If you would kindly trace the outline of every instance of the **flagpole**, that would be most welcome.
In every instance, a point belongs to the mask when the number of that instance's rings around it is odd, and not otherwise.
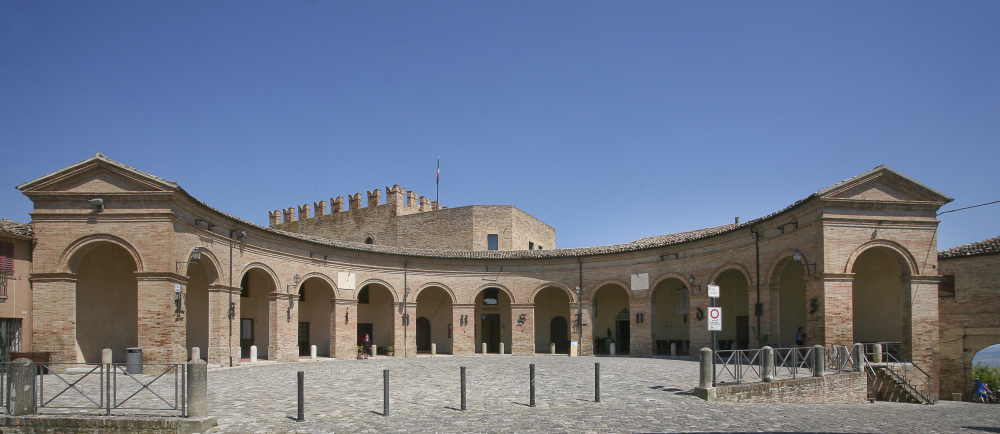
[[[436,202],[438,206],[440,210],[439,190],[440,178],[440,157],[438,154],[437,161],[437,169],[436,190]]]

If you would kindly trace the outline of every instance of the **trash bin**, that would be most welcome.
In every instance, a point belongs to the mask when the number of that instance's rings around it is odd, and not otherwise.
[[[142,349],[137,347],[127,348],[126,361],[126,371],[131,374],[142,374],[143,370],[142,366],[143,360],[143,356]]]

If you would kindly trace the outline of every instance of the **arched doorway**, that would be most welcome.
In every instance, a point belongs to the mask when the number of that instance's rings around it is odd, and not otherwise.
[[[535,353],[550,353],[550,344],[555,343],[557,353],[569,353],[570,335],[567,320],[570,316],[570,299],[568,295],[563,289],[555,287],[547,287],[538,292],[533,300],[534,306],[535,330]]]
[[[750,337],[750,318],[748,288],[749,284],[744,274],[734,268],[724,271],[717,277],[715,282],[720,288],[720,296],[717,304],[722,308],[722,331],[718,333],[719,349],[749,349]]]
[[[668,278],[657,284],[654,290],[652,301],[654,326],[653,331],[656,354],[670,354],[670,344],[674,344],[678,354],[688,354],[690,342],[689,296],[687,286],[678,278]]]
[[[256,346],[258,359],[265,359],[269,358],[270,332],[270,295],[274,290],[275,286],[269,274],[258,268],[252,268],[243,275],[241,280],[240,307],[240,336],[241,358],[249,359],[252,346]]]
[[[778,306],[778,336],[772,336],[769,340],[780,342],[779,346],[783,348],[796,348],[795,336],[799,327],[802,327],[808,337],[810,332],[807,325],[807,306],[805,280],[805,270],[802,265],[788,258],[778,268],[777,278]]]
[[[903,288],[901,276],[904,271],[895,257],[896,253],[884,248],[876,247],[862,252],[856,259],[852,268],[854,275],[852,292],[853,320],[853,341],[864,343],[881,342],[902,343],[903,337],[902,292]],[[901,348],[898,344],[889,347]]]
[[[598,289],[595,295],[593,305],[593,316],[595,347],[595,354],[610,354],[611,343],[615,343],[615,354],[629,354],[630,336],[631,335],[629,310],[630,306],[628,293],[626,289],[616,284],[607,284]]]
[[[392,292],[382,284],[372,283],[363,286],[358,292],[357,321],[357,336],[361,336],[367,333],[371,336],[372,344],[377,346],[377,350],[384,354],[386,347],[394,345],[394,332],[393,323],[394,317],[393,304],[394,300]]]
[[[208,286],[212,280],[204,259],[188,266],[187,273],[189,280],[186,287],[185,300],[186,346],[190,356],[191,349],[197,347],[200,351],[200,358],[208,361],[209,349],[209,299]]]
[[[299,288],[298,309],[299,333],[298,338],[299,352],[300,356],[310,355],[312,344],[317,346],[317,356],[329,357],[331,355],[333,303],[334,295],[332,285],[322,278],[314,276],[304,280]]]
[[[451,331],[453,314],[451,295],[441,287],[427,287],[419,291],[416,300],[417,305],[416,310],[417,319],[416,340],[418,352],[430,352],[432,343],[436,345],[436,351],[440,354],[450,354],[452,345],[452,335]]]
[[[76,301],[76,329],[77,361],[81,363],[100,363],[102,350],[109,347],[112,351],[113,361],[117,363],[125,363],[127,347],[138,347],[138,285],[134,274],[137,269],[135,261],[131,254],[120,246],[110,243],[102,243],[86,252],[77,264]]]
[[[476,353],[482,353],[482,347],[485,342],[487,353],[500,353],[500,343],[504,343],[504,353],[509,354],[511,350],[511,330],[510,323],[511,315],[510,298],[505,291],[495,287],[488,287],[480,291],[476,298]]]

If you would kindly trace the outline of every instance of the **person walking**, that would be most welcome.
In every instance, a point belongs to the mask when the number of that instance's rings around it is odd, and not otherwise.
[[[976,402],[989,402],[989,393],[993,393],[992,392],[985,383],[981,381],[981,379],[977,377],[974,384],[974,396],[973,400]]]

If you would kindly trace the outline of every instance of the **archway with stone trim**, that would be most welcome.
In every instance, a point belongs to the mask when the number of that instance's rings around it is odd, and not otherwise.
[[[137,265],[132,253],[121,246],[110,242],[97,242],[92,246],[88,246],[79,259],[75,259],[76,285],[76,360],[80,363],[100,363],[103,348],[111,348],[114,363],[124,363],[126,359],[126,348],[138,346],[138,282],[135,276]]]
[[[483,355],[483,347],[485,343],[486,354],[500,354],[500,343],[504,344],[502,354],[511,354],[512,348],[512,327],[511,323],[512,315],[511,305],[512,301],[511,297],[506,290],[499,287],[490,285],[483,288],[475,295],[475,352]]]
[[[551,353],[551,344],[555,344],[556,354],[569,354],[570,348],[570,331],[569,322],[571,318],[570,297],[563,288],[549,286],[538,291],[532,300],[534,309],[534,329],[535,353]]]
[[[749,298],[749,283],[746,274],[740,270],[733,268],[728,268],[718,274],[714,282],[720,287],[720,296],[717,303],[722,309],[722,331],[718,333],[718,349],[746,349],[750,347],[751,337],[750,327],[757,324],[751,324],[751,314]]]
[[[670,355],[670,345],[674,344],[677,354],[689,354],[690,340],[690,300],[689,287],[679,278],[672,277],[661,280],[654,288],[651,301],[653,314],[653,326],[654,354],[665,355]]]
[[[271,313],[272,305],[271,296],[276,290],[276,284],[270,273],[260,267],[251,267],[245,271],[241,279],[239,336],[240,336],[241,359],[249,360],[251,353],[251,346],[256,346],[258,359],[266,360],[270,357],[271,337],[271,328],[275,326],[272,322],[276,321]]]
[[[770,284],[772,305],[771,309],[772,317],[772,323],[777,325],[771,329],[775,335],[769,336],[769,342],[773,342],[782,348],[796,348],[796,342],[795,338],[799,327],[802,327],[808,338],[810,332],[807,323],[808,314],[805,279],[807,271],[801,262],[795,262],[792,256],[787,256],[779,260],[772,271]]]
[[[334,290],[329,281],[319,276],[308,276],[301,283],[299,288],[297,305],[298,311],[298,336],[299,356],[310,356],[312,344],[316,346],[317,356],[329,357],[332,353],[334,330],[333,308],[335,295]]]
[[[395,346],[395,327],[394,322],[396,318],[394,307],[395,300],[393,292],[386,286],[378,282],[370,282],[363,285],[357,292],[357,330],[355,336],[360,337],[367,333],[371,336],[372,344],[376,346],[378,352],[384,354],[387,346]],[[396,350],[398,355],[403,354],[402,348]]]
[[[615,354],[626,354],[630,353],[631,331],[630,298],[629,291],[619,283],[608,283],[599,287],[593,298],[593,321],[594,354],[610,354],[611,344],[615,344]]]
[[[452,297],[450,293],[438,286],[430,286],[420,289],[416,299],[416,343],[418,353],[430,353],[432,344],[436,344],[436,353],[441,354],[451,354],[453,345],[453,309]]]
[[[872,343],[877,342],[896,343],[901,350],[903,338],[903,292],[910,289],[904,286],[903,276],[909,275],[909,269],[905,266],[906,260],[900,257],[896,251],[885,247],[875,246],[862,251],[853,261],[851,272],[853,273],[852,296],[853,342]]]
[[[199,348],[200,358],[207,361],[209,356],[210,338],[210,316],[209,285],[217,283],[218,273],[214,264],[203,254],[202,259],[192,264],[188,264],[186,275],[188,277],[184,297],[186,348],[190,357],[193,348]]]

